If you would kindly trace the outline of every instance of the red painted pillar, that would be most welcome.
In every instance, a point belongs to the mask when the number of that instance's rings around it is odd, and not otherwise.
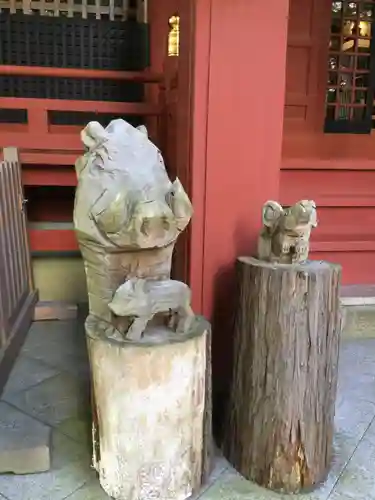
[[[254,252],[256,239],[261,222],[261,206],[269,198],[278,198],[284,107],[288,12],[288,0],[275,0],[270,3],[263,0],[212,0],[211,23],[211,38],[207,138],[205,241],[204,246],[204,289],[203,310],[206,315],[211,316],[214,310],[215,282],[223,272],[232,270],[236,255]]]
[[[202,266],[202,312],[213,321],[214,363],[223,377],[227,378],[228,350],[231,341],[234,288],[234,266],[237,255],[253,253],[261,223],[261,208],[266,199],[278,199],[284,106],[288,14],[289,0],[275,0],[268,2],[261,0],[196,0],[195,37],[195,80],[193,118],[192,164],[193,200],[198,204],[199,218],[193,221],[191,250],[192,272],[196,261]],[[204,37],[209,37],[208,52],[199,53],[199,47],[203,45]],[[198,201],[204,199],[204,210]],[[207,122],[201,123],[205,114]]]

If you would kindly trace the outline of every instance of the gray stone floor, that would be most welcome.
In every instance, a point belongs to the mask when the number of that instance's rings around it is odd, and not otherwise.
[[[88,365],[85,353],[83,335],[76,322],[67,322],[34,323],[0,402],[0,429],[11,422],[15,426],[27,424],[31,430],[52,428],[52,470],[46,473],[20,476],[0,474],[0,500],[104,500],[108,498],[101,490],[95,475],[90,469],[90,457],[88,413]],[[335,456],[330,475],[326,483],[312,494],[294,496],[278,495],[260,488],[245,480],[234,471],[221,456],[217,455],[214,471],[210,480],[199,497],[203,500],[273,500],[289,498],[311,500],[375,500],[375,339],[344,340],[341,350],[339,390],[336,415]]]

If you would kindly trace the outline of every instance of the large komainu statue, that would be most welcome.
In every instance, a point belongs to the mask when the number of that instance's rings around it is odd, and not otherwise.
[[[96,122],[90,122],[81,134],[87,152],[75,162],[78,179],[74,215],[75,228],[85,267],[89,300],[89,314],[85,325],[92,380],[93,434],[93,466],[98,472],[101,485],[108,495],[116,500],[187,499],[198,490],[209,470],[211,425],[210,406],[210,329],[204,319],[195,316],[190,305],[190,289],[186,284],[170,279],[172,251],[179,235],[186,227],[192,215],[192,204],[178,179],[170,182],[161,153],[149,139],[145,127],[135,128],[123,120],[113,120],[106,129]]]
[[[260,234],[258,242],[258,257],[260,260],[284,264],[301,263],[308,259],[311,229],[317,227],[317,218],[315,201],[309,200],[301,200],[291,207],[284,209],[278,202],[272,201],[267,201],[263,207],[263,229]]]
[[[168,177],[160,151],[148,138],[145,127],[135,128],[123,120],[113,120],[105,130],[98,122],[90,122],[80,134],[87,152],[76,161],[78,180],[74,216],[75,228],[85,265],[89,297],[90,314],[107,321],[113,328],[108,328],[108,334],[114,336],[125,335],[130,325],[142,312],[142,294],[139,294],[139,312],[135,303],[130,315],[126,306],[128,294],[132,287],[123,286],[117,293],[116,316],[109,306],[118,288],[130,279],[149,279],[166,280],[170,279],[171,258],[174,245],[179,234],[185,229],[192,215],[192,205],[178,178],[172,183]],[[118,306],[120,293],[124,293],[123,310]],[[164,286],[163,293],[169,291],[173,294],[174,286]]]

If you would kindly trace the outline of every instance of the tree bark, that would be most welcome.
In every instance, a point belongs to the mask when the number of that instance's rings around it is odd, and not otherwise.
[[[163,327],[152,327],[139,342],[119,341],[107,338],[105,333],[106,323],[89,315],[86,325],[86,329],[91,369],[94,412],[94,467],[98,470],[101,486],[108,495],[118,500],[149,500],[156,497],[165,500],[185,500],[198,491],[209,470],[211,445],[210,362],[210,327],[204,319],[198,317],[192,330],[184,336],[179,336]]]
[[[238,263],[239,279],[239,303],[236,316],[234,362],[231,397],[225,431],[224,448],[226,456],[242,475],[264,487],[283,492],[296,493],[313,487],[324,481],[329,471],[332,449],[335,403],[337,384],[338,358],[341,317],[339,294],[341,271],[340,266],[318,261],[310,261],[303,264],[290,265],[272,264],[252,258],[240,258]]]

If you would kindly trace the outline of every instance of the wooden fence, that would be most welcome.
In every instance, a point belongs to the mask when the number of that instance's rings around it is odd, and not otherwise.
[[[17,342],[12,341],[21,340],[26,333],[32,318],[37,295],[33,285],[24,205],[20,166],[16,148],[4,148],[4,161],[0,162],[0,391],[5,378],[4,369],[9,366],[10,359],[14,357],[9,351]]]

